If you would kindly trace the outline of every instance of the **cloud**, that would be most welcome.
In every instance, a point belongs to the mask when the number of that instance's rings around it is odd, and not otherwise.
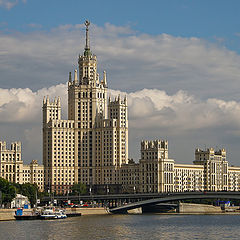
[[[13,122],[16,123],[20,122],[27,123],[39,120],[40,110],[41,112],[42,102],[43,96],[49,95],[50,97],[57,96],[61,96],[63,100],[63,106],[65,109],[67,104],[66,93],[66,84],[61,84],[48,88],[44,88],[39,90],[35,92],[28,88],[24,89],[18,88],[20,89],[0,89],[0,122],[5,123]]]
[[[93,24],[90,25],[91,46],[92,51],[98,56],[100,72],[107,69],[109,86],[114,89],[130,92],[145,88],[164,89],[168,94],[172,94],[181,89],[202,99],[220,97],[225,100],[237,100],[240,70],[240,58],[238,54],[223,47],[218,42],[214,44],[198,38],[186,38],[169,35],[164,33],[156,36],[136,32],[129,26],[115,26],[107,22],[103,28]],[[0,33],[0,55],[1,87],[5,88],[20,87],[35,90],[65,82],[67,78],[67,73],[77,67],[77,56],[83,52],[85,40],[84,24],[63,25],[48,31],[36,31],[25,33]]]
[[[170,131],[179,132],[186,131],[194,129],[195,130],[199,129],[217,127],[221,128],[227,126],[238,129],[240,128],[240,103],[235,101],[228,101],[212,98],[205,100],[201,100],[181,90],[175,94],[169,95],[164,91],[156,89],[144,89],[140,91],[129,93],[121,93],[118,91],[111,90],[111,95],[114,96],[128,94],[129,117],[133,128],[140,129],[147,129],[166,128]]]
[[[90,28],[91,44],[91,49],[98,57],[99,62],[98,67],[99,72],[106,70],[109,89],[119,89],[110,91],[112,96],[119,94],[128,96],[129,112],[129,132],[130,156],[138,160],[139,152],[139,142],[143,139],[163,138],[170,140],[170,157],[175,158],[177,162],[191,162],[194,157],[194,148],[198,146],[223,146],[227,148],[230,162],[238,164],[238,153],[240,137],[239,120],[240,113],[239,94],[240,58],[238,54],[221,46],[219,42],[214,44],[198,38],[186,38],[162,34],[155,36],[136,32],[129,26],[115,26],[109,23],[101,27],[91,24]],[[52,98],[60,95],[62,99],[63,120],[67,118],[67,92],[65,83],[68,77],[68,72],[76,68],[78,54],[84,50],[84,24],[63,25],[49,31],[36,30],[26,33],[0,33],[0,87],[0,136],[8,141],[22,140],[24,149],[24,157],[28,162],[33,158],[41,159],[41,117],[42,97],[48,95]],[[36,136],[35,141],[31,141],[32,136]]]
[[[11,0],[13,1],[9,0],[0,0],[0,7],[1,7],[5,8],[9,10],[19,3],[19,1],[17,0],[13,0],[15,1]],[[24,3],[28,2],[25,0],[20,1]]]
[[[129,115],[129,126],[130,140],[135,139],[130,144],[130,156],[138,156],[138,146],[141,139],[168,138],[178,141],[184,136],[184,144],[191,143],[194,136],[197,137],[194,144],[202,144],[213,137],[222,139],[226,136],[234,136],[234,138],[240,138],[240,102],[232,101],[226,101],[214,98],[210,98],[206,100],[202,100],[181,90],[171,95],[162,90],[156,89],[142,89],[144,90],[127,93],[117,90],[109,90],[109,93],[112,98],[119,95],[128,97]],[[14,138],[23,142],[25,156],[29,159],[34,158],[41,159],[41,131],[42,123],[41,121],[43,96],[49,96],[52,100],[56,97],[61,96],[62,115],[62,119],[67,119],[67,84],[61,84],[33,91],[29,89],[0,89],[0,129],[4,128],[5,134],[1,133],[2,138],[8,138],[6,128],[11,132],[12,125],[19,126],[22,132]],[[188,150],[190,155],[194,150],[194,145],[190,148],[186,146],[185,155]],[[213,143],[220,146],[224,143],[215,139]],[[179,156],[178,147],[173,152],[173,156]],[[200,132],[206,132],[204,136],[201,136]]]
[[[39,28],[42,28],[42,25],[40,24],[35,23],[31,23],[27,25],[31,28],[37,28],[35,29]]]

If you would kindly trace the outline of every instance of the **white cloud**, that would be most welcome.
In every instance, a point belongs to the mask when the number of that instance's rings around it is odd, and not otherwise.
[[[185,136],[184,143],[192,142],[192,138],[188,139],[187,135],[193,130],[196,137],[196,132],[207,131],[206,135],[201,136],[201,141],[198,137],[195,144],[204,143],[212,135],[223,138],[225,136],[232,136],[240,138],[240,102],[232,101],[226,101],[219,99],[213,98],[205,100],[201,100],[181,90],[170,96],[164,91],[156,89],[142,89],[144,90],[128,93],[115,90],[110,90],[111,98],[119,95],[128,97],[129,115],[129,125],[130,139],[135,138],[135,144],[131,143],[130,152],[130,156],[138,156],[138,150],[136,147],[139,143],[140,139],[149,138],[177,138]],[[52,100],[60,95],[63,114],[63,119],[67,119],[67,84],[61,84],[47,88],[40,89],[35,92],[29,89],[0,89],[0,128],[11,128],[12,123],[22,129],[22,134],[14,138],[23,141],[25,145],[24,147],[25,155],[40,159],[40,153],[39,143],[41,143],[41,128],[42,104],[43,96],[49,95]],[[192,153],[195,149],[185,149]],[[220,146],[222,142],[213,142]],[[174,155],[178,156],[177,152],[173,151]],[[5,134],[1,134],[3,138]]]
[[[131,93],[128,94],[129,115],[132,127],[138,129],[161,128],[168,128],[169,131],[180,132],[187,130],[227,126],[235,127],[236,129],[240,129],[240,103],[235,101],[226,101],[214,98],[205,100],[200,100],[195,97],[190,95],[186,92],[180,90],[175,95],[169,95],[164,91],[156,89],[143,89],[143,90]],[[126,94],[111,90],[111,95],[115,96],[119,94],[123,95]]]
[[[238,100],[238,94],[237,89],[239,85],[240,65],[240,57],[234,52],[222,47],[218,43],[213,44],[198,38],[189,38],[177,37],[165,34],[154,36],[134,32],[129,26],[123,27],[118,27],[107,23],[103,28],[92,24],[90,28],[91,44],[92,51],[98,56],[100,71],[106,69],[108,74],[110,87],[124,91],[135,91],[145,88],[150,88],[163,89],[171,95],[181,89],[186,91],[200,98],[221,98],[227,100]],[[85,34],[83,24],[76,25],[64,25],[47,32],[45,31],[37,31],[26,33],[7,34],[3,33],[0,34],[0,55],[1,87],[7,88],[18,87],[29,87],[34,90],[65,82],[67,79],[67,73],[75,68],[77,64],[77,55],[83,51]]]
[[[19,3],[19,0],[0,0],[0,7],[1,7],[5,8],[9,10]],[[24,3],[28,2],[26,0],[25,0],[20,1]]]
[[[91,23],[90,31],[92,51],[98,56],[100,71],[107,69],[108,84],[111,89],[119,89],[119,91],[110,90],[112,95],[121,94],[127,94],[129,107],[130,156],[138,156],[139,141],[144,138],[165,138],[170,139],[170,156],[175,157],[177,161],[184,160],[189,161],[193,159],[193,152],[196,145],[206,144],[215,147],[215,145],[227,147],[232,160],[238,162],[238,143],[240,139],[239,118],[240,114],[239,93],[240,59],[239,55],[217,44],[211,44],[201,39],[177,37],[165,34],[154,36],[137,33],[128,26],[124,27],[107,24],[102,28]],[[34,143],[30,139],[41,129],[41,115],[42,99],[44,95],[61,96],[65,120],[67,116],[67,92],[65,83],[68,77],[68,73],[76,67],[78,54],[82,52],[84,47],[84,24],[60,26],[50,31],[38,31],[23,33],[0,34],[0,95],[0,134],[2,138],[21,140],[25,145],[24,153],[27,158],[38,158],[32,150]],[[37,154],[41,155],[40,147]],[[20,126],[18,131],[16,126]]]
[[[66,96],[66,85],[60,84],[49,88],[44,88],[34,92],[28,88],[24,89],[18,88],[20,89],[0,89],[0,122],[7,123],[12,122],[19,123],[17,122],[27,123],[35,121],[39,119],[42,103],[43,96],[47,96],[48,95],[53,98],[53,96],[61,96],[63,99],[63,107],[66,108],[67,101]]]

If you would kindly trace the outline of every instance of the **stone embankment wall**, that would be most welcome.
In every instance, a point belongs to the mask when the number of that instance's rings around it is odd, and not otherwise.
[[[106,209],[102,207],[98,207],[96,208],[66,208],[67,213],[80,213],[83,215],[81,216],[88,215],[100,215],[107,214],[109,213],[105,210]]]
[[[210,205],[202,204],[196,204],[184,203],[180,203],[179,206],[179,213],[221,213],[222,211],[220,207]]]
[[[83,215],[81,216],[90,215],[99,215],[108,214],[108,212],[103,208],[66,208],[67,213],[80,213]],[[16,220],[15,219],[14,217],[16,209],[0,209],[0,221]],[[31,209],[24,209],[24,212],[30,212],[33,210]]]
[[[14,216],[15,214],[16,209],[0,209],[0,221],[15,220]],[[24,209],[24,212],[30,212],[33,210],[29,209]]]

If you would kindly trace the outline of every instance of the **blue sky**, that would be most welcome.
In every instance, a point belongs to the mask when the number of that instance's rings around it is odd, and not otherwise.
[[[41,105],[43,96],[48,95],[52,98],[60,95],[62,99],[63,119],[67,118],[67,95],[66,83],[69,71],[73,71],[77,63],[77,57],[84,47],[84,22],[86,18],[91,21],[90,31],[92,51],[98,56],[98,69],[101,77],[103,69],[107,71],[108,83],[113,95],[120,94],[127,94],[129,99],[129,156],[138,161],[140,141],[144,138],[149,139],[161,138],[170,140],[170,156],[178,162],[190,163],[194,158],[194,147],[226,147],[229,160],[232,164],[240,165],[239,154],[240,130],[240,101],[239,97],[240,75],[240,1],[236,0],[153,0],[147,1],[133,0],[111,1],[97,0],[93,1],[55,0],[0,0],[0,137],[8,142],[19,140],[23,142],[23,157],[27,163],[34,159],[41,159]]]
[[[104,0],[81,1],[67,0],[53,0],[49,1],[43,0],[39,1],[35,0],[27,0],[25,3],[20,1],[10,9],[0,7],[0,22],[8,24],[1,29],[16,30],[21,32],[34,30],[27,25],[32,24],[41,25],[41,29],[46,30],[65,24],[80,24],[84,19],[88,19],[99,26],[103,26],[107,22],[118,26],[129,25],[137,31],[152,34],[156,34],[167,33],[176,36],[191,37],[191,36],[209,39],[214,41],[216,39],[224,39],[229,47],[239,52],[239,44],[235,43],[240,40],[235,34],[240,32],[240,14],[239,16],[240,2],[237,0],[200,0],[156,0],[144,1],[134,0],[128,1],[124,0],[120,1]]]

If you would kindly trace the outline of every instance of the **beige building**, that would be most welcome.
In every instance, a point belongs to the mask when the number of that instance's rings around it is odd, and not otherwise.
[[[79,68],[75,70],[73,80],[71,72],[69,73],[68,90],[68,120],[61,120],[61,112],[60,99],[50,102],[48,97],[43,100],[43,163],[45,167],[45,188],[58,193],[64,193],[69,192],[72,184],[80,182],[86,184],[117,184],[120,180],[120,169],[122,164],[128,163],[128,122],[127,101],[126,97],[123,99],[119,96],[113,100],[107,97],[107,79],[105,70],[103,73],[103,78],[100,79],[97,69],[97,57],[91,52],[90,48],[88,28],[90,23],[86,20],[86,42],[85,49],[82,55],[79,55],[78,62]]]
[[[217,191],[228,190],[228,163],[226,159],[226,153],[225,149],[222,149],[218,151],[216,151],[212,148],[210,148],[206,150],[196,149],[195,154],[195,159],[194,164],[203,165],[204,169],[204,190],[211,191]]]
[[[234,191],[240,189],[240,167],[229,167],[226,158],[226,153],[224,149],[215,152],[212,148],[205,150],[196,149],[194,164],[176,164],[173,159],[168,158],[168,142],[160,140],[141,142],[141,160],[137,163],[128,160],[128,112],[127,99],[119,96],[114,99],[108,98],[106,70],[101,79],[97,69],[98,64],[97,58],[91,51],[89,37],[89,24],[86,20],[86,42],[83,54],[78,56],[78,69],[75,69],[73,76],[69,72],[68,87],[68,120],[61,120],[61,106],[59,98],[51,102],[47,96],[43,101],[43,161],[45,173],[45,180],[44,185],[45,189],[58,193],[66,193],[71,191],[71,186],[75,183],[82,183],[88,185],[121,184],[124,192],[171,192],[194,191],[216,191],[229,190]]]
[[[21,142],[15,142],[11,143],[11,147],[12,148],[8,149],[5,141],[0,141],[0,177],[1,177],[11,182],[20,183],[18,184],[30,183],[34,184],[35,182],[38,186],[40,191],[44,191],[44,169],[43,165],[39,165],[37,161],[38,160],[32,160],[31,164],[25,165],[24,165],[22,160],[21,157]]]
[[[142,192],[173,192],[196,191],[239,191],[240,187],[240,167],[233,166],[229,167],[226,158],[226,151],[223,149],[216,151],[212,148],[206,150],[196,149],[194,164],[176,164],[174,160],[168,158],[168,141],[154,140],[156,141],[141,141],[141,158],[139,163],[134,163],[123,165],[121,172],[121,183],[125,191],[132,192],[133,180],[133,174],[138,173],[138,181],[134,181],[135,188]]]
[[[204,175],[204,169],[203,165],[179,164],[174,164],[174,190],[175,192],[194,191],[202,191],[204,188],[204,183],[203,179]]]
[[[174,190],[174,160],[168,158],[168,141],[157,140],[153,141],[141,141],[141,158],[139,162],[140,174],[140,192],[170,192]]]
[[[37,160],[32,160],[30,164],[24,165],[23,166],[22,177],[23,183],[26,183],[37,184],[40,191],[44,191],[44,167],[43,165],[39,165]]]
[[[140,172],[139,163],[136,163],[132,160],[134,159],[129,159],[128,164],[124,164],[121,166],[120,175],[120,183],[122,186],[122,188],[123,192],[130,193],[136,193],[141,192],[140,187]]]

